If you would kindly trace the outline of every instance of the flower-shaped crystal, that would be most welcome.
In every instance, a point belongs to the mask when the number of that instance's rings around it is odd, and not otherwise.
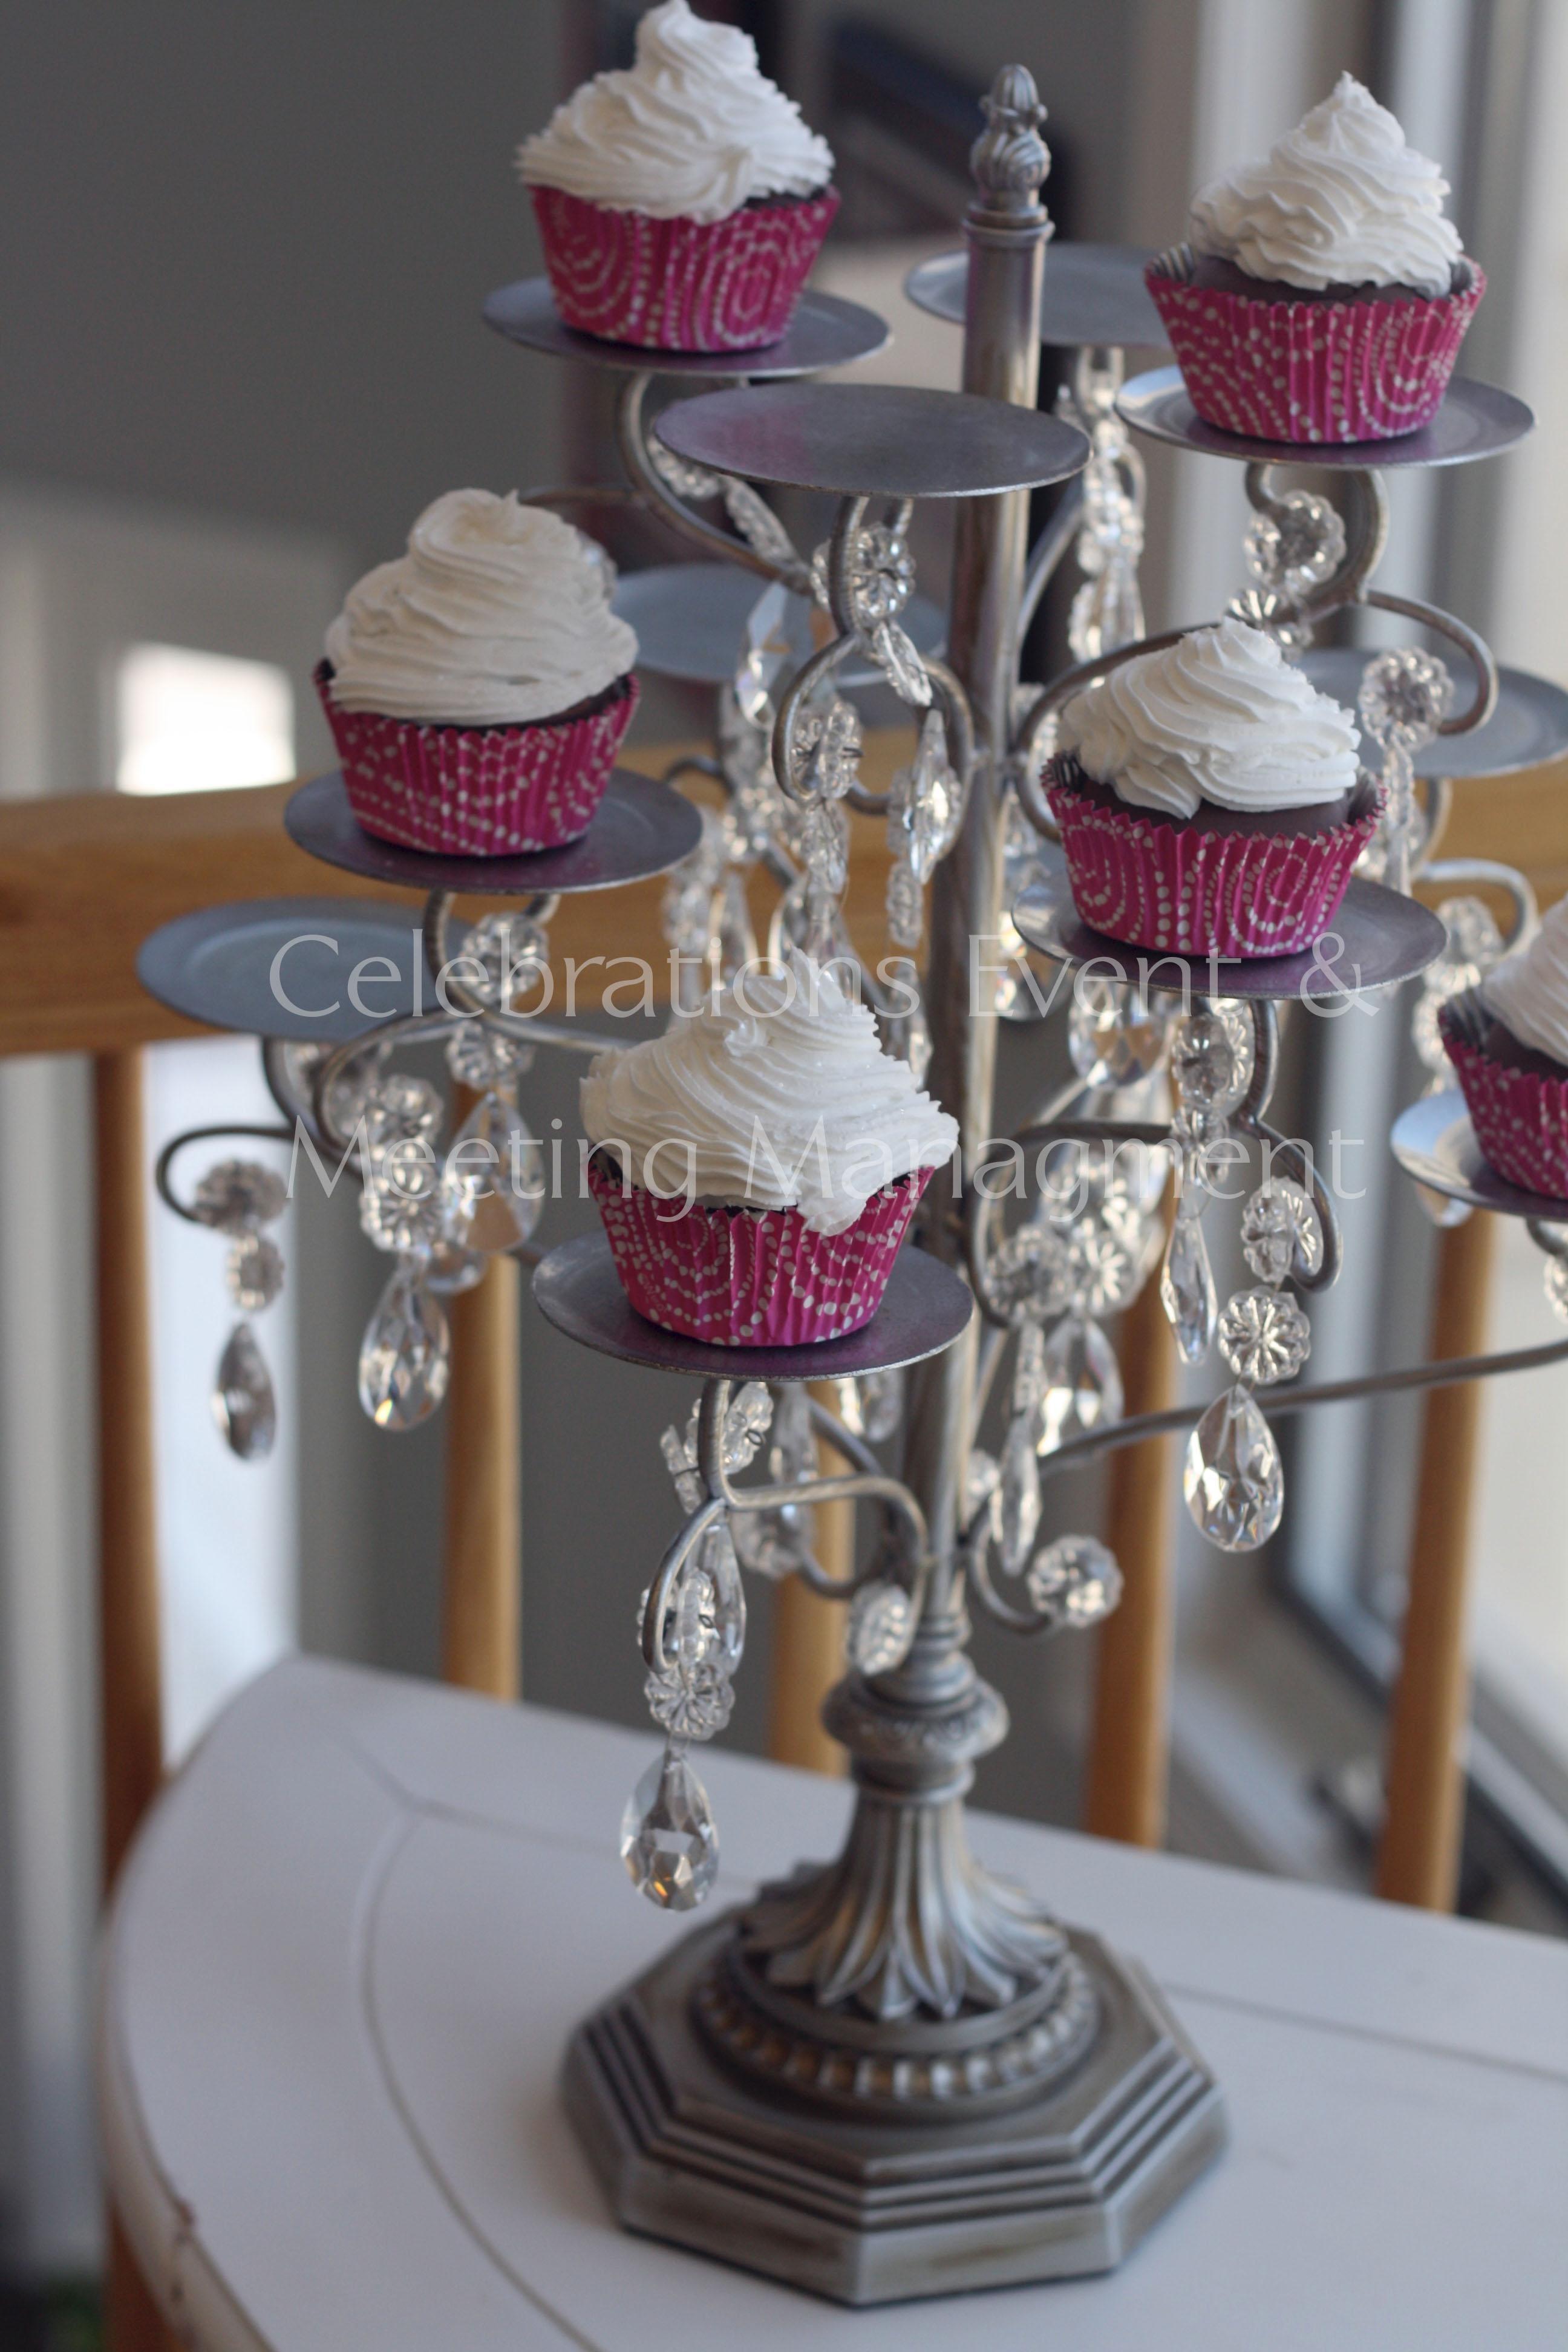
[[[733,1690],[727,1669],[716,1659],[709,1658],[686,1670],[650,1673],[645,1680],[645,1697],[654,1719],[673,1738],[689,1740],[706,1740],[725,1729],[733,1708]]]
[[[237,1236],[251,1233],[281,1215],[289,1193],[281,1175],[259,1163],[231,1160],[219,1162],[205,1171],[196,1186],[192,1204],[195,1215],[205,1224]]]
[[[1307,1360],[1310,1347],[1310,1326],[1303,1310],[1290,1294],[1268,1286],[1241,1291],[1231,1297],[1221,1315],[1217,1334],[1220,1352],[1237,1378],[1254,1386],[1266,1386],[1295,1377]]]
[[[1306,1191],[1287,1178],[1270,1178],[1250,1196],[1242,1213],[1241,1244],[1248,1267],[1265,1283],[1276,1286],[1292,1275],[1315,1276],[1323,1264],[1324,1236],[1317,1210]]]
[[[1305,490],[1294,490],[1272,501],[1271,510],[1256,513],[1244,540],[1244,555],[1249,573],[1264,591],[1274,591],[1296,604],[1331,577],[1344,559],[1347,542],[1343,520],[1329,501]]]
[[[852,706],[836,695],[826,706],[809,706],[800,714],[793,730],[789,754],[791,782],[798,796],[815,801],[840,798],[857,781],[862,740],[859,718]]]
[[[1060,1234],[1050,1226],[1030,1223],[1007,1234],[992,1255],[987,1270],[988,1289],[995,1310],[1015,1326],[1058,1313],[1069,1297],[1069,1267],[1068,1249]]]
[[[1447,667],[1438,656],[1414,647],[1385,651],[1367,662],[1357,701],[1365,731],[1381,746],[1398,744],[1410,752],[1433,740],[1453,704],[1453,681]]]
[[[852,619],[856,628],[868,631],[897,616],[909,602],[915,587],[915,567],[903,535],[890,527],[874,524],[857,531],[850,549],[848,568]],[[830,543],[826,541],[816,549],[811,564],[812,588],[816,600],[825,611],[830,609],[829,574]]]
[[[1122,1591],[1122,1575],[1112,1551],[1095,1538],[1069,1534],[1056,1539],[1037,1553],[1027,1570],[1026,1588],[1034,1609],[1052,1626],[1083,1628],[1098,1622],[1116,1609]]]

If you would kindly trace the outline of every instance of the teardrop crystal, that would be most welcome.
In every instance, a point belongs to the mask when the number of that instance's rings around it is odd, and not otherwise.
[[[1045,1357],[1046,1386],[1039,1411],[1037,1449],[1043,1455],[1079,1433],[1120,1421],[1123,1408],[1122,1384],[1116,1356],[1099,1324],[1069,1315],[1058,1323],[1047,1338]]]
[[[447,1155],[442,1180],[448,1204],[447,1237],[468,1249],[494,1254],[506,1252],[530,1238],[540,1218],[545,1188],[543,1150],[515,1106],[492,1090],[483,1095],[463,1124]]]
[[[445,1396],[449,1374],[449,1336],[445,1313],[425,1286],[418,1264],[400,1265],[386,1287],[365,1332],[358,1365],[358,1390],[363,1408],[378,1427],[399,1433],[415,1427],[437,1410]]]
[[[641,1778],[625,1811],[619,1849],[632,1884],[651,1902],[661,1908],[679,1911],[692,1909],[705,1900],[718,1873],[718,1838],[706,1792],[679,1746],[669,1746]]]
[[[1217,1295],[1201,1220],[1197,1215],[1178,1214],[1170,1234],[1161,1277],[1160,1296],[1182,1360],[1189,1365],[1199,1365],[1207,1359],[1217,1320]]]
[[[216,1420],[232,1452],[241,1460],[259,1460],[269,1454],[276,1434],[277,1416],[275,1394],[268,1371],[249,1324],[243,1320],[236,1326],[220,1358],[212,1401]]]
[[[1184,1493],[1195,1527],[1214,1545],[1231,1553],[1254,1549],[1268,1540],[1279,1526],[1284,1498],[1282,1466],[1273,1433],[1247,1388],[1237,1384],[1216,1399],[1205,1412],[1189,1438],[1184,1469]]]

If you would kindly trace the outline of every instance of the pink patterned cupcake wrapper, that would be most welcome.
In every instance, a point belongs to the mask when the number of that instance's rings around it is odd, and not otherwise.
[[[1257,299],[1186,282],[1191,252],[1181,247],[1153,262],[1144,274],[1194,408],[1210,424],[1237,435],[1293,443],[1352,443],[1394,438],[1427,424],[1442,403],[1463,339],[1486,287],[1484,273],[1471,263],[1469,283],[1447,295],[1429,299],[1343,303]]]
[[[619,680],[606,699],[577,716],[510,725],[476,727],[421,722],[340,709],[330,695],[331,665],[324,662],[315,671],[315,681],[339,753],[351,805],[361,826],[377,837],[404,846],[457,856],[500,856],[561,846],[584,835],[598,810],[639,695],[635,675]]]
[[[877,1313],[895,1259],[931,1171],[918,1169],[873,1195],[856,1222],[842,1233],[826,1235],[810,1229],[798,1211],[711,1205],[660,1197],[635,1184],[626,1184],[610,1156],[596,1152],[588,1162],[589,1187],[599,1208],[622,1286],[635,1309],[655,1324],[710,1344],[738,1348],[795,1346],[839,1338],[862,1328]]]
[[[1568,1201],[1568,1082],[1505,1065],[1464,1035],[1447,1006],[1439,1012],[1440,1031],[1461,1087],[1480,1150],[1496,1173],[1509,1182],[1555,1201]]]
[[[550,186],[531,188],[554,302],[565,325],[598,338],[668,351],[707,352],[759,348],[778,341],[789,328],[801,292],[840,203],[833,187],[805,200],[745,205],[712,224],[611,208]]]
[[[1320,835],[1285,835],[1198,830],[1120,808],[1103,809],[1072,786],[1069,769],[1058,759],[1045,772],[1048,800],[1060,830],[1074,905],[1086,925],[1123,944],[1192,956],[1258,957],[1299,953],[1321,937],[1336,915],[1356,862],[1375,828],[1378,804]]]

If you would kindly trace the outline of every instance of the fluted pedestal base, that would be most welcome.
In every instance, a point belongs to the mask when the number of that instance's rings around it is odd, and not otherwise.
[[[738,1912],[706,1924],[580,2027],[569,2049],[564,2077],[568,2109],[623,2224],[847,2304],[866,2305],[1113,2269],[1222,2146],[1226,2131],[1219,2090],[1144,1972],[1083,1930],[1065,1930],[1068,1967],[1091,1992],[1096,2025],[1081,2054],[1020,2103],[931,2121],[928,2100],[910,2120],[844,2113],[790,2086],[791,2038],[780,2034],[773,2082],[753,2048],[742,2069],[721,2054],[713,2006],[730,1964]]]

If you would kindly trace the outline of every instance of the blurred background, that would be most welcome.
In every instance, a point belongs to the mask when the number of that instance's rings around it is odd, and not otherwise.
[[[249,787],[331,764],[309,675],[342,593],[440,491],[614,478],[601,382],[502,344],[479,320],[485,292],[540,267],[512,151],[588,73],[630,58],[637,0],[278,0],[242,9],[195,0],[55,1],[5,13],[0,47],[0,796]],[[955,386],[960,337],[903,300],[908,268],[956,245],[979,96],[1004,61],[1028,65],[1048,108],[1049,205],[1058,239],[1173,243],[1195,184],[1268,146],[1351,68],[1452,180],[1451,209],[1489,283],[1463,366],[1533,403],[1541,432],[1497,465],[1396,482],[1394,543],[1381,583],[1430,596],[1483,630],[1500,659],[1568,684],[1558,579],[1568,520],[1568,11],[1538,0],[702,0],[742,26],[836,152],[844,205],[817,277],[891,320],[889,380]],[[0,2347],[88,2339],[101,2231],[87,2061],[96,1887],[90,1129],[86,1065],[63,1057],[0,1064]],[[384,1267],[357,1236],[353,1202],[309,1192],[283,1229],[290,1285],[265,1335],[279,1383],[280,1443],[265,1466],[234,1463],[213,1434],[205,1395],[226,1318],[213,1235],[154,1220],[166,1690],[175,1759],[238,1684],[294,1645],[419,1674],[437,1661],[442,1423],[385,1438],[359,1413],[352,1364]],[[1409,1528],[1414,1410],[1324,1415],[1295,1449],[1285,1532],[1262,1558],[1184,1557],[1170,1843],[1241,1865],[1363,1885],[1384,1692]],[[1473,1911],[1560,1934],[1568,1923],[1568,1376],[1546,1375],[1488,1396],[1476,1638],[1479,1685],[1463,1901]],[[629,1607],[675,1517],[657,1441],[683,1392],[579,1352],[524,1318],[524,1692],[532,1702],[644,1721]],[[1344,1285],[1314,1316],[1323,1372],[1418,1353],[1426,1324],[1432,1234],[1383,1148],[1390,1117],[1423,1083],[1397,1024],[1347,1022],[1297,1042],[1289,1076],[1294,1131],[1353,1136]],[[1242,585],[1240,468],[1153,457],[1143,588],[1150,629],[1214,617]],[[1006,1690],[1016,1737],[982,1777],[982,1802],[1072,1822],[1089,1646],[1022,1651],[981,1633],[981,1666]],[[216,1040],[153,1051],[155,1140],[198,1118],[269,1116],[253,1046]],[[1510,1228],[1494,1317],[1500,1343],[1550,1337],[1536,1256]],[[1005,1037],[1002,1114],[1048,1078],[1057,1039],[1026,1027]],[[527,1085],[533,1127],[574,1129],[574,1074],[542,1060]],[[647,740],[700,736],[711,706],[664,688],[638,714]],[[764,1622],[743,1673],[732,1740],[763,1744]],[[602,530],[623,566],[670,560],[678,549],[606,509]],[[1047,1498],[1060,1525],[1089,1519],[1095,1489],[1056,1480]],[[616,1480],[585,1477],[584,1431],[615,1426]],[[1061,612],[1047,612],[1039,674],[1065,659]],[[922,585],[941,595],[943,541],[931,531]],[[1492,856],[1516,855],[1504,794]]]

